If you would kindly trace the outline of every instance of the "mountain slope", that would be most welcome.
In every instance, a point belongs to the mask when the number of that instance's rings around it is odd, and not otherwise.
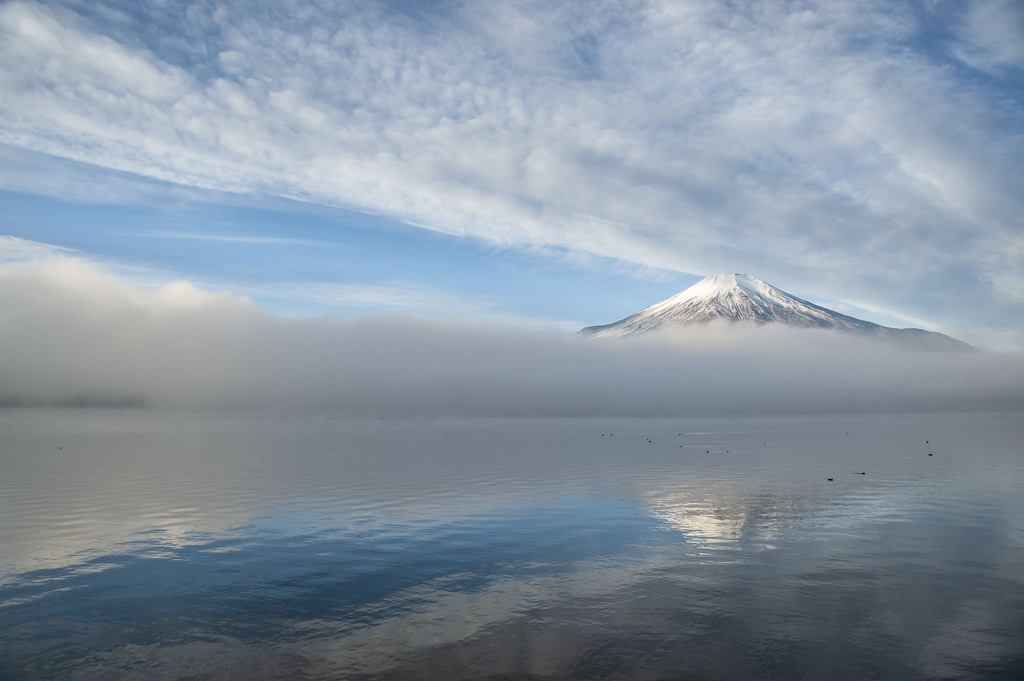
[[[705,278],[682,292],[614,323],[583,328],[579,334],[590,337],[621,337],[722,319],[760,324],[779,323],[796,327],[829,329],[915,345],[923,348],[949,350],[974,350],[972,346],[944,335],[919,329],[897,329],[883,326],[836,312],[793,296],[755,277],[743,274],[716,274]]]

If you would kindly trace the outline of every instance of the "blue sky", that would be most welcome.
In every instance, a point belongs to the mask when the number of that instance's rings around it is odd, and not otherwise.
[[[116,2],[64,0],[0,3],[0,236],[0,258],[9,262],[72,254],[143,286],[185,279],[201,289],[241,294],[278,313],[327,315],[420,314],[561,330],[614,321],[715,272],[747,272],[795,294],[880,323],[929,327],[989,349],[1024,351],[1024,5],[1014,1],[682,2],[659,0],[564,2],[318,2]]]

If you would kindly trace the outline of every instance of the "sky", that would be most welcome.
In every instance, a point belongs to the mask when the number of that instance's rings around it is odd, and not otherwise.
[[[165,2],[16,0],[0,3],[0,232],[111,266],[136,281],[158,284],[185,278],[201,288],[242,294],[281,314],[415,313],[565,330],[617,320],[716,272],[747,272],[802,297],[884,324],[930,328],[993,350],[1024,350],[1024,6],[1011,0],[959,1],[574,2],[388,1]]]
[[[130,340],[172,338],[196,349],[205,333],[229,354],[229,338],[258,352],[316,353],[345,341],[382,375],[405,354],[450,367],[454,358],[508,352],[510,365],[557,368],[582,351],[561,340],[583,326],[613,322],[717,272],[749,273],[797,296],[877,323],[937,330],[998,354],[1024,353],[1024,4],[1010,0],[680,2],[664,0],[557,2],[299,0],[251,1],[6,0],[0,3],[0,280],[6,362],[0,373],[27,395],[83,395],[88,358],[116,373],[124,366],[108,348],[161,365],[157,350],[134,350]],[[153,374],[151,384],[100,380],[103,398],[173,396],[173,376]],[[63,375],[64,389],[43,389],[56,364],[38,350],[81,356]],[[391,334],[417,337],[434,351],[392,342],[373,363],[374,345]],[[40,371],[31,379],[13,365],[15,357]],[[268,381],[281,364],[255,372]],[[600,366],[596,354],[577,368]]]

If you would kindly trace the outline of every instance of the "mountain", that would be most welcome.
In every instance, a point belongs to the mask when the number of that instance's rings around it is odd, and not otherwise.
[[[715,274],[705,278],[680,293],[614,323],[583,328],[579,334],[594,338],[627,336],[722,319],[749,322],[759,325],[777,323],[795,327],[829,329],[912,345],[925,349],[970,351],[976,348],[943,334],[913,328],[901,329],[887,327],[839,313],[793,296],[755,277],[744,274]]]

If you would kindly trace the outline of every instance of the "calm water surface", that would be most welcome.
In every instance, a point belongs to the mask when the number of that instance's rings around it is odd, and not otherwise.
[[[0,410],[0,679],[19,679],[1014,679],[1024,678],[1024,421],[1021,415],[963,415],[684,419],[348,420],[322,417],[204,416],[137,410]]]

